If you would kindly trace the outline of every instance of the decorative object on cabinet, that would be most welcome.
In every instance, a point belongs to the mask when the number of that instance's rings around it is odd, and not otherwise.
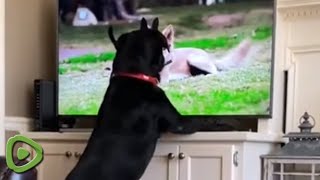
[[[320,133],[314,132],[310,132],[315,125],[315,119],[311,116],[306,111],[300,119],[300,125],[298,126],[301,132],[291,132],[284,136],[285,138],[289,138],[289,142],[282,147],[281,150],[273,154],[261,156],[263,164],[262,169],[263,173],[261,178],[264,180],[315,180],[320,178]]]

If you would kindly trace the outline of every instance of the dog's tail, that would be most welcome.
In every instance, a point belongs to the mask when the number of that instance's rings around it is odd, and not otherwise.
[[[221,59],[215,62],[217,69],[221,71],[229,70],[233,68],[238,68],[248,64],[250,61],[249,55],[252,48],[252,42],[248,39],[244,39],[239,45],[233,49],[226,55]]]

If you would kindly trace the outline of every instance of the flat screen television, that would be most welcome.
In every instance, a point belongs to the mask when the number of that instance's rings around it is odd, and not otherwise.
[[[164,78],[159,85],[164,90],[171,102],[182,115],[192,116],[247,117],[271,117],[272,111],[272,92],[275,13],[273,0],[187,0],[106,0],[102,1],[88,0],[59,0],[58,51],[57,65],[58,73],[58,115],[63,116],[96,116],[109,82],[112,62],[115,55],[115,51],[107,35],[108,26],[113,26],[116,37],[123,33],[139,28],[140,18],[144,17],[151,22],[155,17],[159,17],[161,30],[174,49],[169,54],[164,52],[164,56],[169,56],[178,63],[171,66],[161,78]]]

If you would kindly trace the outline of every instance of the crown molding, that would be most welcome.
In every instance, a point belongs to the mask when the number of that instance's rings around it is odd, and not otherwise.
[[[289,9],[301,7],[311,7],[318,6],[320,5],[320,1],[318,0],[278,0],[277,3],[277,8],[280,9]]]
[[[315,17],[319,17],[320,15],[320,1],[318,0],[287,0],[281,1],[281,0],[277,2],[277,9],[280,15],[286,20],[292,20],[304,18]]]

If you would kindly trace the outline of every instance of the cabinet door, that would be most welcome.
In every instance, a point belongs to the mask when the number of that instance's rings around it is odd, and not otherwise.
[[[77,163],[79,156],[78,158],[79,153],[82,153],[87,143],[41,143],[44,152],[43,161],[37,166],[38,174],[38,180],[64,180],[69,173]],[[34,151],[33,151],[30,158],[32,158],[35,156]]]
[[[162,143],[158,143],[154,155],[145,172],[141,180],[178,180],[178,157],[177,159],[178,151],[178,145],[173,145]],[[168,155],[170,154],[171,152],[173,156]]]
[[[195,145],[181,145],[179,157],[180,159],[179,164],[180,162],[180,180],[234,180],[234,174],[233,170],[234,168],[233,161],[234,146],[230,145],[199,145],[193,144]]]

